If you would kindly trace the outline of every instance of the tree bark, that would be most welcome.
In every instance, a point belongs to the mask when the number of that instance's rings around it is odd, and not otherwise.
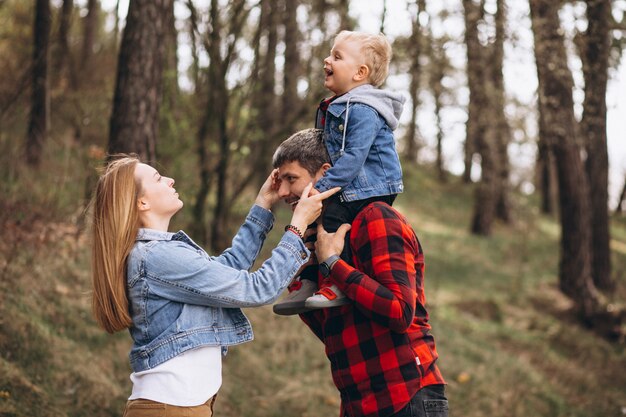
[[[40,166],[42,152],[48,129],[49,102],[48,89],[48,55],[51,20],[51,14],[49,0],[37,0],[36,4],[34,24],[34,44],[33,53],[32,86],[31,106],[26,145],[26,162],[33,167]]]
[[[588,192],[588,184],[576,138],[576,122],[574,114],[572,93],[573,85],[572,75],[568,67],[563,37],[560,27],[558,13],[559,3],[551,0],[530,0],[531,17],[534,38],[539,87],[540,108],[544,119],[544,141],[553,149],[556,160],[559,194],[559,203],[561,227],[561,246],[559,270],[559,288],[574,301],[577,309],[583,319],[591,321],[600,308],[600,300],[591,276],[591,224]]]
[[[626,178],[619,198],[618,203],[615,210],[616,214],[621,214],[623,211],[623,203],[626,198]]]
[[[444,136],[442,119],[441,115],[443,107],[443,102],[442,98],[445,92],[445,88],[442,81],[450,65],[443,46],[443,42],[438,39],[433,39],[430,44],[429,53],[431,62],[430,83],[434,100],[437,131],[436,160],[436,165],[439,181],[442,182],[447,182],[447,172],[444,166],[443,143]]]
[[[581,125],[581,132],[585,135],[587,152],[586,171],[590,186],[592,246],[592,277],[597,288],[604,291],[612,291],[615,287],[615,281],[611,278],[610,241],[608,197],[608,157],[606,124],[607,108],[606,103],[610,42],[610,32],[609,25],[611,9],[610,0],[587,0],[587,16],[588,26],[582,42],[581,54],[585,84],[585,95]]]
[[[419,18],[419,14],[425,10],[425,0],[419,0],[417,3],[417,10],[412,22],[412,31],[410,39],[410,44],[414,47],[409,49],[409,53],[411,64],[409,72],[410,76],[409,93],[411,100],[411,118],[405,138],[405,143],[404,154],[406,159],[411,162],[416,162],[419,150],[418,139],[417,115],[419,106],[419,92],[421,71],[420,64],[420,60],[422,40],[422,33]]]
[[[285,57],[283,80],[282,110],[282,114],[286,115],[298,108],[301,102],[298,97],[297,86],[302,66],[300,60],[299,48],[300,36],[297,20],[297,3],[290,0],[285,0],[283,5],[284,9],[284,16],[283,21],[284,29]],[[287,118],[288,125],[284,127],[289,131],[295,131],[295,121]]]
[[[546,137],[544,130],[544,128],[540,127],[539,130],[539,137],[537,161],[537,165],[539,180],[538,187],[540,191],[541,201],[541,213],[548,215],[552,215],[554,212],[554,188],[553,171],[554,159],[552,153],[552,151],[542,138]],[[541,120],[540,119],[539,124],[541,126]]]
[[[497,217],[507,223],[512,223],[509,178],[509,169],[508,146],[511,141],[511,133],[504,110],[506,103],[506,98],[503,75],[504,46],[506,19],[506,6],[504,0],[497,0],[497,11],[495,17],[495,27],[496,31],[495,40],[491,48],[492,54],[487,62],[491,63],[492,94],[490,100],[492,104],[495,126],[494,126],[499,169],[498,178],[498,184],[496,208],[496,213]]]
[[[56,59],[55,72],[63,85],[69,84],[70,88],[75,89],[76,87],[76,82],[72,56],[70,51],[69,40],[69,33],[71,26],[72,17],[74,8],[74,4],[73,0],[63,0],[60,19],[58,36],[59,48],[59,53]]]
[[[474,145],[481,157],[481,179],[476,187],[474,211],[471,227],[472,233],[487,236],[491,234],[491,229],[495,216],[499,192],[499,179],[500,173],[499,160],[494,127],[486,120],[489,116],[485,110],[491,108],[491,102],[488,93],[492,80],[484,73],[486,52],[478,39],[478,25],[482,12],[481,6],[475,4],[473,0],[463,0],[466,23],[465,39],[467,47],[467,64],[468,84],[470,95],[468,109],[467,134],[467,142]]]
[[[84,20],[84,24],[83,41],[80,67],[82,71],[88,70],[93,52],[97,28],[98,28],[99,10],[99,4],[97,0],[88,0],[87,9],[87,14]]]
[[[145,162],[154,163],[157,158],[157,143],[162,84],[162,76],[167,18],[173,0],[131,0],[120,49],[113,109],[110,121],[110,130],[108,152],[112,154],[123,152],[137,153]]]

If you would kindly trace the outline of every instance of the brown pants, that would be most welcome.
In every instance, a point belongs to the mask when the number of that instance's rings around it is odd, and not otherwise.
[[[213,417],[213,408],[217,395],[217,393],[204,404],[198,406],[186,407],[174,406],[150,400],[142,399],[131,400],[127,402],[124,412],[123,417]]]

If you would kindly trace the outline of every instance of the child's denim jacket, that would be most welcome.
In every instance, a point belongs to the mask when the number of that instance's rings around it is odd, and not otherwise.
[[[286,232],[268,260],[255,272],[248,272],[259,253],[267,234],[272,228],[274,218],[271,212],[254,205],[229,248],[218,257],[210,256],[183,232],[171,233],[141,228],[127,262],[127,286],[130,311],[133,323],[130,332],[134,342],[129,355],[132,370],[136,372],[150,369],[188,350],[207,345],[222,346],[225,354],[227,346],[253,340],[251,325],[239,307],[250,307],[272,303],[289,283],[303,264],[308,260],[310,253],[295,233]]]
[[[324,140],[333,165],[315,184],[315,188],[321,192],[338,186],[342,187],[341,201],[363,200],[371,197],[402,193],[403,189],[401,164],[395,146],[393,131],[398,125],[398,121],[405,99],[400,94],[378,89],[367,83],[355,88],[331,102],[325,115],[324,132]],[[318,115],[317,127],[321,128]]]

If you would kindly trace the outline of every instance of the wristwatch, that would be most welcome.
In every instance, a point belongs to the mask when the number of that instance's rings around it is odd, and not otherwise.
[[[323,262],[319,264],[319,269],[323,277],[328,277],[330,275],[332,267],[333,267],[336,262],[340,259],[340,255],[332,255],[324,261]]]

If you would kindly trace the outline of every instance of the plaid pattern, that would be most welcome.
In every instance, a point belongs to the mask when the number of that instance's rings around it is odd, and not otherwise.
[[[436,365],[437,355],[434,339],[429,333],[428,314],[425,308],[424,285],[424,255],[420,244],[412,228],[401,214],[385,203],[375,202],[363,209],[352,223],[350,240],[355,268],[340,259],[334,267],[331,275],[332,281],[354,302],[348,305],[315,311],[300,315],[302,319],[325,344],[327,356],[330,360],[333,380],[341,395],[343,412],[350,417],[388,417],[405,407],[418,390],[427,385],[446,383]]]
[[[325,127],[326,115],[329,106],[332,101],[339,97],[335,95],[329,98],[326,98],[321,101],[318,107],[316,114],[315,128],[319,129],[323,129]]]

